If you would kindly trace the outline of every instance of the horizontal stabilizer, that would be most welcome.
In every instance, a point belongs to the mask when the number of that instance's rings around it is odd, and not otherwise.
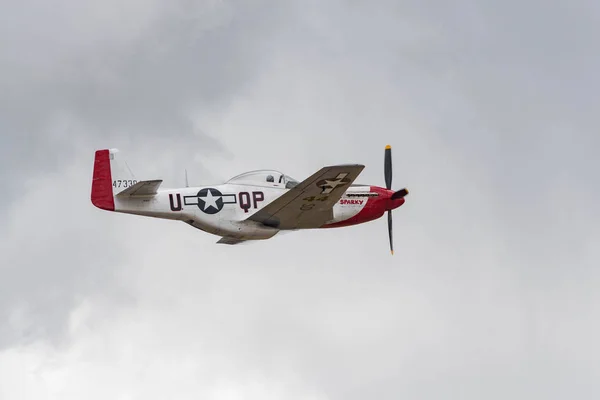
[[[124,190],[120,192],[117,196],[121,197],[138,196],[151,196],[157,194],[157,191],[163,181],[161,180],[150,180],[146,181],[140,181]]]

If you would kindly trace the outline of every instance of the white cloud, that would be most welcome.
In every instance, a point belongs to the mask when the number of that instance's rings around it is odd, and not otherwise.
[[[300,7],[219,3],[198,7],[183,3],[146,10],[135,25],[104,32],[104,21],[123,18],[109,6],[87,30],[107,39],[108,54],[120,47],[110,41],[131,37],[130,58],[110,58],[107,70],[91,69],[60,100],[60,113],[43,101],[29,111],[38,135],[31,144],[58,156],[54,165],[29,155],[30,173],[11,177],[22,189],[3,213],[8,216],[1,228],[0,308],[7,323],[0,328],[0,398],[284,398],[317,399],[594,397],[598,390],[598,306],[595,240],[598,236],[597,190],[587,182],[598,164],[592,153],[596,139],[593,113],[571,107],[568,98],[589,95],[583,78],[567,90],[555,82],[577,62],[553,70],[553,54],[525,51],[501,29],[516,11],[503,8],[498,20],[490,4],[433,11],[420,4],[402,6],[307,2]],[[216,246],[214,237],[179,223],[103,212],[90,206],[89,195],[93,149],[106,146],[120,146],[137,175],[165,177],[166,184],[181,184],[186,166],[192,182],[213,182],[253,168],[278,168],[300,180],[327,162],[365,162],[361,182],[383,184],[383,146],[389,142],[394,148],[394,186],[411,190],[407,203],[394,213],[396,256],[389,257],[385,220],[346,229],[294,233],[243,247]],[[515,18],[515,28],[529,43],[543,32],[556,39],[555,25],[539,22],[530,36],[527,23]],[[102,67],[103,55],[85,60]],[[548,21],[554,21],[558,11],[548,6]],[[573,60],[585,60],[585,52],[574,51]],[[80,136],[64,135],[67,125]],[[165,83],[150,83],[161,76]]]

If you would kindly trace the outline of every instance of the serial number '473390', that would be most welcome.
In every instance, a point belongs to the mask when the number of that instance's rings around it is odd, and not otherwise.
[[[137,182],[137,180],[114,180],[113,183],[113,187],[117,188],[124,187],[129,187],[135,185]]]

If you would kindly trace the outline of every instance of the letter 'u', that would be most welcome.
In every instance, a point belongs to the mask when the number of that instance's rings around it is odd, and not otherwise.
[[[169,194],[170,209],[173,211],[181,211],[182,209],[181,196],[178,192],[176,195],[176,197],[177,205],[174,204],[173,194]]]

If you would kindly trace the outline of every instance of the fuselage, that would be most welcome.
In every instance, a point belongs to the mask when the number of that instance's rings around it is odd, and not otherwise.
[[[223,236],[232,236],[246,240],[267,239],[278,233],[279,229],[272,228],[246,219],[251,215],[288,191],[286,187],[270,187],[262,185],[254,185],[227,183],[220,185],[161,190],[153,197],[126,198],[122,199],[115,195],[115,206],[114,211],[166,219],[179,220],[208,233]],[[355,185],[350,186],[333,208],[333,218],[320,228],[340,227],[360,224],[380,218],[386,211],[401,206],[405,199],[389,200],[394,191],[375,186]]]
[[[377,219],[387,212],[404,204],[404,196],[392,200],[395,191],[376,186],[351,184],[350,180],[343,181],[350,171],[361,171],[364,165],[344,165],[329,167],[338,171],[330,176],[325,175],[307,187],[308,178],[300,182],[276,170],[258,170],[246,172],[230,179],[223,184],[169,189],[159,189],[163,180],[151,180],[137,181],[125,163],[120,159],[116,149],[96,150],[94,165],[91,199],[95,206],[105,210],[158,218],[182,221],[198,229],[227,239],[244,240],[268,239],[283,230],[330,228],[360,224]],[[285,215],[286,207],[293,215],[292,219],[281,225],[281,219],[271,220],[272,215]],[[302,219],[304,214],[320,216],[315,220]],[[344,191],[339,200],[339,189]],[[293,190],[289,196],[285,194]]]

